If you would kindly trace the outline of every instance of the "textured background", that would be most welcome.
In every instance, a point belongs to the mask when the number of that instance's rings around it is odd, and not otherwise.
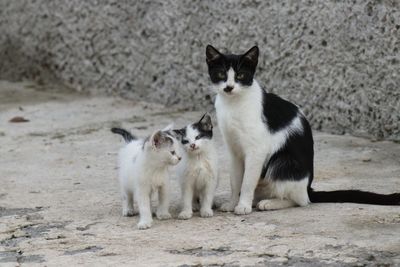
[[[56,81],[80,90],[123,94],[127,96],[192,109],[209,108],[212,98],[208,85],[204,55],[205,46],[210,43],[223,51],[242,52],[255,44],[260,45],[261,55],[257,76],[260,83],[268,90],[294,101],[302,107],[315,129],[395,140],[400,140],[400,0],[306,1],[293,0],[289,1],[198,1],[191,0],[179,1],[168,0],[150,1],[100,1],[0,0],[0,79],[16,80],[33,79],[40,81]]]

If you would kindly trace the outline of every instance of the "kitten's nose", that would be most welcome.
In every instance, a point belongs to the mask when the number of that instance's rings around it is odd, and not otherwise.
[[[232,91],[233,89],[233,87],[231,86],[226,86],[224,89],[224,91],[228,93]]]
[[[195,148],[195,144],[190,144],[190,148],[194,149]]]

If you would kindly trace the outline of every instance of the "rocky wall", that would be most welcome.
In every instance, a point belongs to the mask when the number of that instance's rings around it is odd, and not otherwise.
[[[193,109],[210,109],[213,96],[210,91],[205,62],[205,46],[210,43],[222,51],[241,52],[256,44],[260,47],[261,55],[256,76],[260,83],[268,90],[291,100],[301,106],[315,129],[338,133],[347,133],[382,139],[400,140],[400,0],[361,0],[343,1],[329,0],[213,1],[187,0],[143,1],[113,0],[61,1],[39,0],[0,0],[0,78],[10,80],[32,79],[40,81],[50,80],[60,82],[73,88],[101,93],[115,93],[130,97]]]

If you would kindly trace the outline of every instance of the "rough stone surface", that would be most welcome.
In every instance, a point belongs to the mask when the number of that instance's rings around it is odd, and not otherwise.
[[[210,42],[223,51],[242,52],[257,43],[262,50],[257,77],[266,89],[294,101],[302,107],[316,129],[338,133],[349,133],[383,139],[400,140],[400,2],[396,0],[357,0],[263,1],[259,0],[239,1],[148,0],[142,1],[93,0],[87,1],[74,0],[61,2],[42,0],[0,0],[0,78],[15,80],[23,78],[42,80],[55,79],[75,88],[109,93],[113,92],[135,98],[193,109],[211,108],[213,93],[208,90],[209,85],[204,57],[205,46]]]
[[[55,88],[42,88],[29,84],[0,82],[0,266],[215,266],[400,266],[400,224],[399,207],[347,204],[314,204],[307,207],[268,212],[254,212],[247,216],[236,216],[231,213],[216,212],[213,218],[201,219],[196,212],[191,220],[181,221],[176,219],[180,192],[176,180],[172,179],[172,211],[174,219],[166,221],[156,221],[151,229],[143,231],[136,228],[138,217],[122,217],[116,165],[116,154],[122,142],[120,137],[110,133],[110,126],[124,126],[141,137],[172,121],[179,127],[199,118],[201,112],[187,112],[183,114],[177,109],[112,97],[90,97],[63,92]],[[316,166],[314,188],[321,190],[356,188],[384,193],[400,191],[400,145],[387,141],[374,142],[349,136],[338,136],[315,132]],[[217,204],[229,198],[227,155],[217,126],[215,135],[220,158],[220,183],[216,196]],[[10,124],[9,119],[15,116],[26,117],[30,122]]]

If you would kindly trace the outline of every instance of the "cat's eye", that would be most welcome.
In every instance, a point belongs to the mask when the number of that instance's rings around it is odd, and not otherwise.
[[[171,154],[174,155],[177,153],[174,151],[170,151]]]
[[[182,140],[181,142],[182,144],[186,144],[189,143],[188,140]]]
[[[195,138],[195,140],[197,140],[201,138],[200,134],[199,136],[198,134]]]
[[[243,73],[239,73],[236,75],[236,79],[241,80],[245,78],[245,74]]]
[[[217,77],[220,79],[225,79],[226,75],[224,72],[221,71],[217,73]]]

